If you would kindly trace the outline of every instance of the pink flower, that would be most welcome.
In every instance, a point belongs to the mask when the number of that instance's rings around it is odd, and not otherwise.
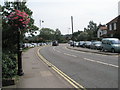
[[[25,27],[25,25],[22,26]]]
[[[23,19],[19,19],[19,21],[23,21]]]
[[[28,25],[30,21],[30,18],[28,18],[28,14],[27,14],[24,12],[18,11],[20,10],[15,10],[15,12],[13,12],[9,15],[8,16],[7,18],[10,20],[12,20],[12,23],[9,24],[19,27],[22,26],[24,27],[27,27],[27,23]]]
[[[26,21],[29,23],[30,22],[30,18],[29,17]]]
[[[16,13],[20,13],[20,11],[19,10],[15,10]]]
[[[14,17],[13,19],[18,19],[18,17]]]
[[[22,24],[26,24],[25,20],[23,23],[22,21]]]

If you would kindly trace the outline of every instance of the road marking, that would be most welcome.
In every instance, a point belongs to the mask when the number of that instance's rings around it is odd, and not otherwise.
[[[69,56],[76,57],[78,56],[66,53],[64,53],[62,54]],[[53,47],[53,50],[58,52],[61,53],[62,53],[62,52],[55,49],[55,47]]]
[[[90,59],[86,58],[83,59],[85,60],[98,63],[105,65],[114,67],[118,68],[119,66],[111,64],[110,64],[103,62]]]
[[[44,58],[39,52],[41,48],[39,48],[37,52],[37,54],[39,57],[39,59],[40,57],[42,61],[49,66],[51,66],[51,68],[55,71],[67,81],[74,87],[79,90],[86,90],[85,87],[84,87],[72,79],[68,76],[55,66]]]
[[[59,52],[57,53],[62,53],[54,48],[56,47],[53,47],[53,50]]]
[[[63,54],[74,57],[78,57],[77,56],[66,53],[63,53]]]

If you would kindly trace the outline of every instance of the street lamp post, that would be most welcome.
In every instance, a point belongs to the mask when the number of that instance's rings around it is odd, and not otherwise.
[[[40,29],[42,24],[43,23],[45,22],[42,20],[40,20]]]
[[[18,73],[16,73],[20,76],[22,76],[24,74],[22,68],[22,50],[20,41],[20,37],[21,33],[20,28],[18,28],[18,36],[17,34],[18,38],[18,43],[17,41],[18,49]]]
[[[21,53],[22,55],[22,50],[20,40],[21,32],[19,27],[17,28],[18,30],[18,34],[17,32],[18,36],[17,34],[17,40],[18,52],[18,70],[17,74],[20,76],[22,76],[24,74],[22,68],[22,58]],[[17,8],[19,11],[19,0],[17,0]]]

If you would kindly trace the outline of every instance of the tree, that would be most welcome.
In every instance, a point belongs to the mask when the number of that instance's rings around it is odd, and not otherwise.
[[[81,32],[79,36],[78,35],[79,41],[87,41],[88,39],[88,33],[86,32]]]
[[[79,37],[82,32],[83,31],[79,31],[78,29],[78,32],[74,32],[73,35],[73,40],[78,41],[81,39]]]
[[[41,38],[43,42],[44,41],[45,43],[45,41],[49,41],[54,40],[55,31],[49,28],[42,28],[40,31],[39,38]]]
[[[58,42],[61,42],[61,33],[59,29],[56,29],[55,33],[54,37],[55,35],[55,40],[58,40]]]
[[[97,38],[97,32],[98,28],[97,24],[92,21],[90,21],[88,26],[86,27],[88,28],[84,28],[84,32],[87,32],[88,34],[88,40],[98,39]]]
[[[3,51],[2,61],[3,65],[2,66],[2,77],[5,78],[10,78],[10,79],[15,75],[17,74],[17,62],[15,54],[17,53],[17,43],[18,27],[21,29],[21,38],[22,40],[25,36],[25,33],[28,32],[34,32],[32,31],[37,30],[36,28],[38,27],[34,26],[34,21],[31,17],[32,15],[32,11],[28,8],[27,8],[25,4],[27,3],[25,2],[19,2],[20,9],[18,11],[17,8],[18,10],[17,2],[6,2],[5,2],[3,7],[2,5],[2,17],[3,15],[1,22],[2,20],[2,53]]]
[[[3,51],[7,51],[6,50],[13,52],[16,52],[17,48],[17,29],[15,25],[17,25],[12,23],[13,21],[13,20],[11,21],[10,22],[10,18],[12,19],[13,17],[11,17],[9,16],[15,13],[14,12],[17,10],[17,7],[18,9],[17,2],[6,2],[5,1],[4,6],[2,6],[2,16],[3,14],[2,23],[3,31],[2,29],[3,38],[3,42],[2,40],[3,46]],[[28,8],[27,7],[25,4],[27,3],[25,2],[19,2],[19,6],[20,8],[19,12],[23,12],[21,13],[29,15],[26,17],[29,17],[29,21],[30,20],[26,28],[24,29],[21,28],[21,38],[22,40],[25,36],[26,31],[27,32],[31,32],[32,33],[33,31],[38,29],[34,24],[34,20],[32,18],[32,16],[31,18],[33,12]],[[15,20],[16,16],[15,18],[14,16],[14,20]],[[22,20],[22,19],[20,16],[21,20]]]

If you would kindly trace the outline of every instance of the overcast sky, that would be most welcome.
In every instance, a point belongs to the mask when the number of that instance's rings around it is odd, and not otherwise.
[[[35,20],[35,26],[36,24],[39,28],[40,26],[40,20],[42,20],[45,22],[43,23],[42,23],[41,27],[45,27],[53,29],[59,28],[59,30],[63,33],[61,34],[66,34],[71,33],[71,29],[68,28],[71,28],[71,16],[73,16],[74,22],[74,31],[83,30],[85,26],[86,28],[90,20],[93,20],[95,23],[100,24],[98,23],[105,24],[114,18],[118,16],[118,1],[120,1],[120,0],[27,0],[27,5],[33,12],[33,17]]]

